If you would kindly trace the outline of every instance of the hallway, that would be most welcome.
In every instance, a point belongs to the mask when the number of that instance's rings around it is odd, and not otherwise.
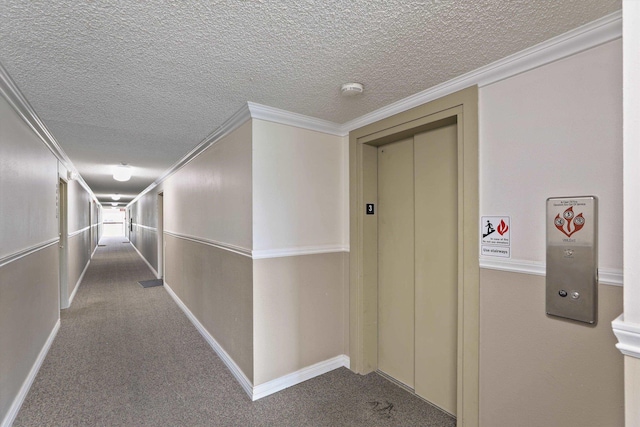
[[[252,403],[225,366],[162,287],[142,288],[137,282],[155,277],[124,237],[103,238],[93,258],[71,307],[61,312],[61,327],[13,426],[92,426],[195,425],[226,426],[454,426],[455,420],[375,374],[360,376],[342,368]]]

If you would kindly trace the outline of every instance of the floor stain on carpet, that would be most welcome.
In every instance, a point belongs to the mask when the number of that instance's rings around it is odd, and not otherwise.
[[[368,402],[372,409],[380,418],[384,419],[388,419],[392,418],[396,411],[394,404],[387,401],[382,402],[376,401],[371,401],[373,402]]]

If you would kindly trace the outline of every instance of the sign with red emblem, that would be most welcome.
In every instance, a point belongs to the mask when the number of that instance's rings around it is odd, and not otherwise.
[[[486,256],[494,256],[510,258],[510,216],[482,216],[480,225],[481,235],[481,255]]]

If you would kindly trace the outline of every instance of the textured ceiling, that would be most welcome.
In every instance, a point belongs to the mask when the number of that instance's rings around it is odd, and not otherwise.
[[[295,1],[291,0],[179,1],[0,0],[0,61],[102,202],[106,193],[137,194],[248,101],[340,123],[348,121],[621,9],[621,0],[437,0],[419,1],[397,0],[353,0]],[[110,176],[111,166],[125,161],[135,167],[135,178],[127,184],[113,181]],[[345,99],[339,95],[340,84],[351,80],[365,84],[365,95]]]

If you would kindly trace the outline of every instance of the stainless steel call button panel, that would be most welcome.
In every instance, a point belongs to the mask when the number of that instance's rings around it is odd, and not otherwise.
[[[546,264],[546,314],[593,324],[597,323],[597,198],[592,196],[547,198],[547,224],[546,231],[547,241]]]

